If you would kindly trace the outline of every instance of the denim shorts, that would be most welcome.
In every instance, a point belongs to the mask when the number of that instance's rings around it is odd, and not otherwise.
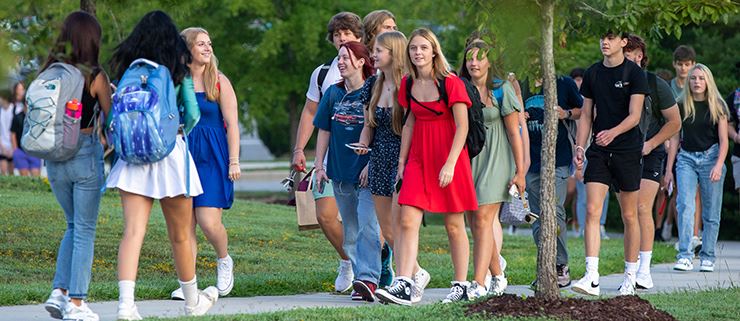
[[[313,178],[312,187],[313,185],[312,191],[314,198],[314,200],[316,200],[329,197],[334,198],[335,196],[333,190],[333,185],[331,180],[325,182],[323,188],[323,192],[319,192],[319,186],[316,182],[316,175],[314,175]]]

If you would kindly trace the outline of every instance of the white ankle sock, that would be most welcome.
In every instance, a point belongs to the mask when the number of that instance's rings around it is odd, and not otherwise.
[[[191,307],[197,305],[198,301],[198,294],[197,279],[195,276],[192,280],[188,281],[183,281],[179,280],[180,285],[183,291],[184,301],[185,299],[185,305]]]
[[[638,263],[636,262],[626,262],[625,260],[625,273],[632,276],[633,277],[635,276],[638,269]]]
[[[119,286],[119,304],[123,304],[129,306],[134,304],[135,281],[126,280],[122,280],[118,282]]]
[[[599,274],[598,271],[599,261],[599,257],[587,257],[585,258],[586,262],[586,274],[596,278],[598,279]]]
[[[650,272],[650,267],[652,255],[652,251],[640,251],[639,254],[639,262],[638,273],[643,274],[649,274]]]

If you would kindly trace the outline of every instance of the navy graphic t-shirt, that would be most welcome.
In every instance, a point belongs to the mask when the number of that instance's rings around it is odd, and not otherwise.
[[[315,127],[331,132],[328,152],[327,175],[332,181],[358,183],[360,173],[368,162],[368,154],[359,156],[351,149],[344,145],[359,142],[361,132],[364,126],[364,110],[369,101],[375,77],[371,77],[360,89],[347,93],[346,89],[338,84],[332,85],[324,94],[319,102],[318,109],[313,122]]]

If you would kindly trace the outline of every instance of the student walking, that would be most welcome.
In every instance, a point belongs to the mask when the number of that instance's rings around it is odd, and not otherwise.
[[[376,38],[373,54],[374,67],[380,71],[373,87],[371,100],[365,111],[365,124],[360,139],[358,153],[363,154],[368,152],[368,145],[374,151],[370,153],[369,170],[369,183],[382,236],[392,249],[395,245],[395,239],[398,234],[398,227],[400,216],[400,206],[397,201],[398,192],[395,188],[401,141],[400,135],[403,127],[404,112],[397,99],[399,86],[402,78],[407,71],[405,52],[407,38],[400,32],[393,31],[383,33]],[[424,290],[430,280],[430,274],[417,264],[413,278],[415,282],[411,295],[411,301],[415,303],[420,301]],[[380,287],[389,285],[392,280],[392,273],[381,273]],[[390,259],[389,248],[384,245],[382,260]]]
[[[679,100],[683,122],[682,127],[680,149],[676,161],[676,181],[678,188],[677,200],[679,237],[679,251],[674,269],[682,271],[693,270],[694,249],[691,245],[694,228],[695,197],[694,192],[697,187],[700,189],[702,202],[702,220],[703,226],[701,251],[699,252],[701,272],[713,272],[716,258],[715,250],[720,224],[723,184],[726,171],[724,163],[728,150],[728,110],[723,98],[717,89],[712,72],[707,66],[699,63],[690,69],[688,86]],[[674,135],[671,146],[678,146],[679,137]],[[673,178],[667,172],[667,182]]]
[[[330,86],[337,83],[342,79],[338,67],[338,56],[330,61],[317,67],[311,74],[305,102],[301,115],[296,135],[296,144],[293,151],[292,165],[296,171],[306,171],[306,157],[304,153],[304,149],[312,135],[314,128],[313,121],[316,114],[319,102]],[[337,276],[334,284],[336,292],[346,292],[351,288],[354,277],[352,270],[351,261],[343,249],[343,231],[342,222],[338,220],[339,210],[334,196],[331,180],[320,193],[317,188],[313,188],[313,195],[316,202],[316,210],[317,220],[324,234],[339,255],[340,259]],[[353,41],[362,41],[362,24],[359,16],[350,12],[340,12],[332,17],[327,26],[327,40],[338,50],[342,44]],[[318,186],[314,180],[313,186]]]
[[[664,173],[664,166],[666,155],[664,143],[679,131],[681,126],[681,120],[679,111],[668,83],[653,73],[645,71],[649,89],[649,98],[645,98],[643,115],[645,128],[641,128],[641,134],[645,137],[642,151],[643,159],[642,177],[639,190],[638,211],[638,218],[640,229],[639,267],[636,276],[636,289],[649,289],[654,286],[650,272],[650,265],[655,234],[655,224],[653,218],[653,205],[660,186],[660,180]],[[632,61],[642,68],[646,68],[649,61],[646,44],[639,36],[630,34],[624,50],[625,58]]]
[[[496,234],[501,232],[493,229],[493,222],[499,220],[499,211],[502,203],[510,201],[509,187],[515,184],[523,195],[526,186],[523,151],[519,129],[519,113],[522,109],[512,86],[508,81],[503,84],[503,98],[500,106],[494,97],[491,86],[493,74],[492,65],[488,58],[490,47],[482,39],[472,40],[465,50],[463,63],[460,69],[460,77],[469,81],[476,87],[483,107],[483,119],[486,129],[485,145],[479,154],[472,159],[472,172],[478,204],[478,210],[468,212],[468,219],[472,229],[474,240],[474,266],[475,276],[469,294],[472,299],[490,294],[501,295],[508,285],[501,262],[500,252],[494,239]]]
[[[186,315],[204,315],[218,299],[218,290],[214,287],[208,287],[202,292],[198,290],[191,236],[194,224],[192,196],[199,196],[203,191],[195,163],[189,153],[183,135],[187,135],[187,129],[180,126],[173,149],[160,161],[132,165],[121,159],[117,160],[111,171],[106,185],[110,188],[118,188],[121,198],[125,225],[118,256],[119,299],[118,320],[141,320],[134,301],[134,293],[140,253],[154,200],[159,200],[165,218],[179,282],[183,292]],[[118,45],[111,59],[111,68],[119,80],[136,59],[144,58],[167,69],[171,75],[173,84],[184,86],[183,81],[188,72],[186,64],[191,62],[191,55],[172,20],[167,14],[161,11],[152,11],[144,16],[137,24],[129,36]],[[181,87],[181,92],[194,89]],[[124,92],[124,88],[119,88],[116,94]]]
[[[624,244],[625,270],[624,279],[619,288],[620,295],[630,295],[635,293],[635,279],[638,266],[638,257],[640,233],[637,215],[637,209],[642,168],[642,135],[637,127],[642,113],[644,98],[648,92],[647,83],[644,73],[635,63],[625,59],[623,51],[628,39],[626,33],[607,32],[600,40],[601,51],[604,57],[602,62],[597,62],[586,71],[581,88],[581,94],[585,97],[577,135],[575,161],[577,167],[582,168],[586,157],[589,161],[584,173],[587,193],[587,212],[585,233],[586,275],[572,286],[572,290],[585,294],[598,296],[600,292],[598,266],[600,243],[598,220],[602,212],[601,206],[611,184],[618,193],[624,227]],[[583,149],[593,126],[592,143],[587,152]]]
[[[376,294],[382,301],[396,304],[411,305],[411,294],[414,284],[413,275],[416,265],[419,242],[419,233],[423,212],[443,213],[455,272],[450,293],[443,302],[459,301],[467,299],[468,282],[467,277],[469,245],[464,222],[464,212],[478,209],[471,173],[470,162],[465,144],[468,128],[466,109],[471,105],[463,83],[459,78],[449,72],[449,67],[436,36],[429,29],[416,29],[411,35],[406,49],[407,61],[410,67],[410,74],[401,81],[397,102],[405,108],[410,108],[402,133],[402,140],[398,165],[398,180],[402,182],[398,201],[401,206],[401,216],[395,249],[398,274],[390,288],[377,290]]]
[[[369,99],[374,77],[366,85],[364,80],[373,75],[374,70],[367,48],[361,42],[348,42],[340,45],[338,67],[343,81],[330,87],[321,100],[313,125],[319,128],[315,166],[319,192],[326,188],[325,184],[330,178],[342,219],[344,236],[343,247],[351,261],[355,278],[353,282],[354,292],[364,301],[374,302],[381,269],[380,254],[380,233],[376,214],[372,202],[372,196],[368,185],[367,168],[368,156],[356,154],[350,146],[358,141],[365,121],[364,112]],[[327,167],[323,166],[325,152],[328,158]]]
[[[214,53],[209,35],[205,29],[195,27],[185,29],[181,33],[192,56],[192,61],[189,66],[198,105],[201,112],[201,118],[188,136],[188,145],[198,172],[204,193],[193,198],[195,221],[213,247],[217,255],[217,279],[216,286],[220,296],[228,296],[234,285],[233,273],[234,263],[228,252],[228,236],[222,220],[223,209],[231,208],[234,196],[234,181],[239,179],[241,173],[239,159],[239,133],[236,96],[233,87],[228,78],[218,70],[218,62]],[[191,236],[194,257],[197,257],[197,246],[194,226]],[[171,294],[171,298],[185,300],[180,287]]]
[[[53,318],[69,320],[96,321],[100,318],[92,311],[86,303],[91,276],[98,214],[101,195],[100,190],[104,183],[103,172],[103,148],[95,131],[95,127],[98,106],[107,115],[111,105],[111,92],[108,77],[98,62],[100,43],[102,33],[100,25],[94,16],[78,10],[67,16],[60,30],[59,36],[50,51],[48,59],[41,71],[48,69],[55,63],[64,63],[78,67],[84,78],[79,138],[81,147],[73,157],[65,161],[47,161],[48,176],[52,191],[64,212],[67,223],[67,228],[61,241],[57,255],[56,267],[51,294],[45,303],[45,308]]]

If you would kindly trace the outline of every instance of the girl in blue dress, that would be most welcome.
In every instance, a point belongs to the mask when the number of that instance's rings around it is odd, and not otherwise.
[[[239,148],[239,136],[236,95],[230,81],[217,70],[217,60],[213,52],[212,44],[208,32],[201,28],[187,28],[181,32],[192,55],[192,61],[189,66],[195,89],[197,102],[201,113],[201,118],[188,136],[188,146],[196,166],[204,193],[193,198],[195,221],[213,247],[218,257],[216,287],[221,297],[229,294],[234,285],[233,270],[233,261],[228,252],[228,236],[222,221],[222,211],[232,207],[234,191],[233,182],[240,178]],[[194,254],[197,250],[194,227],[191,237]],[[172,298],[179,299],[183,293],[178,289],[172,293]]]

